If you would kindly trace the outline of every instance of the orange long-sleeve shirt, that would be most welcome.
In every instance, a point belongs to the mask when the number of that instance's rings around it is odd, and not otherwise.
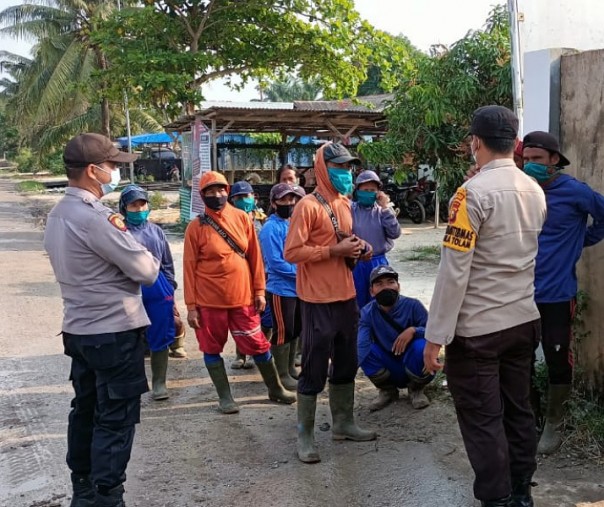
[[[185,304],[188,310],[194,310],[197,306],[226,309],[252,305],[254,296],[265,296],[265,279],[263,261],[257,236],[251,219],[246,213],[228,204],[220,212],[206,211],[236,242],[247,253],[245,258],[240,257],[210,225],[201,225],[198,217],[188,224],[185,234],[183,267]]]
[[[352,274],[343,257],[331,257],[330,246],[335,245],[337,240],[333,225],[325,209],[313,195],[307,195],[295,206],[286,241],[284,253],[285,259],[289,262],[297,264],[297,294],[301,300],[313,303],[325,303],[348,300],[354,298],[356,294]],[[315,159],[315,172],[318,184],[317,190],[329,204],[337,218],[340,230],[347,233],[352,233],[352,218],[349,198],[337,193],[329,181],[327,170],[323,157],[324,144],[317,152]]]

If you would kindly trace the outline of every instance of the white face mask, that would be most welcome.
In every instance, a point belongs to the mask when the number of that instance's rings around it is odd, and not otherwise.
[[[114,170],[108,170],[102,167],[93,164],[93,166],[106,173],[111,175],[111,179],[109,183],[103,183],[97,182],[100,184],[103,195],[105,195],[115,190],[120,183],[121,177],[119,168],[115,168]]]

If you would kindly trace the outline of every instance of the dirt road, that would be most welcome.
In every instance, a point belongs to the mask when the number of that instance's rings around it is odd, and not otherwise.
[[[154,403],[145,395],[126,487],[128,505],[146,507],[230,506],[255,505],[292,507],[332,505],[338,507],[385,506],[427,507],[433,505],[462,507],[473,506],[472,474],[463,449],[453,409],[445,389],[434,387],[432,393],[434,404],[422,412],[412,411],[405,398],[379,413],[371,414],[366,409],[376,390],[359,375],[356,413],[363,426],[375,428],[381,437],[375,442],[363,443],[331,442],[329,431],[315,431],[323,462],[313,466],[300,464],[295,456],[295,407],[270,404],[257,371],[229,372],[234,395],[243,407],[238,415],[226,416],[216,413],[216,394],[204,367],[191,332],[187,335],[188,360],[171,360],[169,370],[170,400]],[[12,180],[0,179],[0,264],[3,296],[0,332],[0,505],[14,507],[67,507],[70,498],[69,475],[65,464],[67,415],[72,392],[68,380],[69,360],[63,355],[60,336],[62,312],[61,295],[42,247],[42,231],[31,209],[47,208],[49,201],[15,194]],[[563,458],[545,462],[535,478],[541,484],[535,491],[539,506],[572,506],[578,502],[604,499],[604,478],[593,466],[577,466],[572,459]],[[404,292],[428,303],[437,265],[433,259],[408,260],[414,245],[437,245],[443,231],[417,227],[401,238],[390,258],[400,272]],[[326,395],[321,397],[316,424],[327,430],[330,420]],[[182,258],[182,237],[170,238],[178,267]],[[231,344],[226,353],[227,362],[234,355]]]

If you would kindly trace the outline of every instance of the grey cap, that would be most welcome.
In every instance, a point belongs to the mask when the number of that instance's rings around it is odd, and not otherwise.
[[[376,266],[371,272],[370,275],[370,285],[374,283],[378,279],[382,277],[388,277],[396,279],[398,282],[399,275],[391,266],[387,265]]]
[[[361,160],[359,158],[352,156],[346,147],[341,144],[332,144],[334,143],[328,145],[324,148],[323,155],[325,163],[330,162],[341,164],[344,163],[353,163],[359,165],[361,164]]]
[[[298,185],[292,185],[285,183],[278,183],[271,188],[270,195],[270,202],[281,199],[289,194],[293,194],[301,198],[306,195],[304,188]]]
[[[382,188],[382,183],[378,175],[373,171],[369,170],[365,170],[360,173],[357,177],[355,185],[357,187],[362,184],[368,182],[376,182],[379,188]]]
[[[143,200],[147,202],[149,201],[148,197],[148,193],[141,187],[137,185],[132,184],[125,187],[122,191],[120,195],[119,206],[119,210],[122,215],[125,216],[126,209],[128,205],[137,200]]]

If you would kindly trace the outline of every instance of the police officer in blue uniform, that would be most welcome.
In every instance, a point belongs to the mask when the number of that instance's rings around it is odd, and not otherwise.
[[[70,377],[75,393],[69,418],[67,463],[70,469],[74,493],[70,507],[123,507],[125,472],[130,457],[136,424],[140,421],[140,395],[148,390],[144,367],[144,347],[145,329],[150,323],[143,306],[140,285],[153,285],[158,275],[160,262],[131,236],[119,216],[100,202],[101,196],[115,189],[120,180],[118,163],[133,161],[137,157],[120,151],[107,138],[98,134],[81,134],[69,141],[64,150],[63,158],[69,183],[64,197],[49,214],[45,233],[44,244],[61,290],[64,304],[63,339],[65,354],[72,359]]]

